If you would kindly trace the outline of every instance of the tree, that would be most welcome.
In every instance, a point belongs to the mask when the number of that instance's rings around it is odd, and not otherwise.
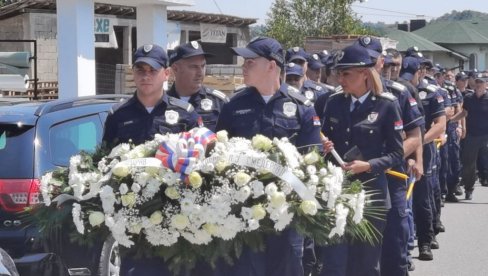
[[[266,22],[266,35],[274,38],[281,42],[285,47],[298,46],[303,46],[306,36],[323,36],[345,34],[372,34],[371,30],[363,26],[359,19],[356,18],[356,14],[351,10],[351,4],[356,0],[275,0],[268,15],[269,19]]]

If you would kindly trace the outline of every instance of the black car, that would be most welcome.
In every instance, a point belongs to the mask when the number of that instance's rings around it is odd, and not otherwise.
[[[43,252],[43,248],[35,248],[38,230],[35,226],[28,226],[17,213],[30,205],[39,204],[39,183],[43,174],[58,167],[68,166],[70,157],[81,151],[93,152],[102,140],[104,122],[112,106],[122,99],[130,97],[129,95],[101,95],[97,96],[82,97],[69,100],[54,100],[46,102],[38,101],[28,102],[20,101],[0,104],[0,246],[15,258],[20,258],[34,252]],[[117,275],[109,271],[100,271],[97,261],[100,257],[100,253],[90,256],[88,261],[82,257],[83,252],[76,250],[68,250],[61,258],[71,270],[69,274],[84,275],[102,274]],[[120,258],[111,252],[117,253],[117,246],[112,244],[104,244],[106,253],[113,264],[107,263],[103,270],[108,270],[116,264],[112,262],[120,262]]]

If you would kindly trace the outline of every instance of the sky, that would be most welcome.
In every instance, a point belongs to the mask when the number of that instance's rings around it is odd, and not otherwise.
[[[465,10],[473,10],[488,13],[488,1],[484,0],[470,0],[464,1],[450,0],[448,1],[442,0],[366,0],[366,2],[357,1],[353,3],[353,8],[363,22],[378,22],[391,23],[407,21],[411,19],[416,19],[419,14],[428,20],[441,16],[454,10],[460,11]],[[194,0],[195,6],[187,8],[178,7],[177,9],[184,9],[208,13],[213,13],[231,15],[242,17],[258,19],[258,24],[264,24],[271,6],[274,0]]]

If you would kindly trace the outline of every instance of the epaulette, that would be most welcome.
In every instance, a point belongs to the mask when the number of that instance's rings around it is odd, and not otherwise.
[[[229,98],[222,92],[218,90],[214,89],[207,88],[205,89],[207,93],[212,95],[220,99],[225,102],[228,102],[229,100]]]
[[[182,100],[174,97],[168,96],[168,100],[170,105],[176,106],[187,111],[188,112],[192,112],[194,111],[194,107],[189,103]]]
[[[388,87],[394,89],[398,91],[406,91],[407,89],[408,88],[404,85],[400,83],[393,81],[389,80],[386,82],[387,86]]]
[[[300,91],[294,87],[290,86],[288,86],[287,91],[289,96],[297,100],[302,103],[306,106],[312,106],[313,104],[310,100],[305,97],[304,95],[300,94]]]
[[[431,76],[426,75],[425,77],[424,75],[424,78],[432,81],[433,80],[435,79]]]
[[[384,93],[380,93],[379,96],[379,97],[387,99],[391,101],[393,101],[397,100],[397,96],[396,98],[392,93],[388,92],[382,92]]]
[[[130,99],[125,99],[122,101],[115,104],[111,107],[110,113],[114,113],[118,110],[126,106],[127,104],[128,106],[129,101],[133,99],[134,98],[128,98]]]
[[[324,87],[331,91],[335,91],[335,87],[331,85],[327,84],[323,83],[325,84],[322,84]]]
[[[439,87],[431,84],[430,84],[426,87],[426,91],[429,92],[436,92],[438,88]]]
[[[342,86],[340,85],[334,88],[334,89],[336,93],[343,93],[344,91]]]

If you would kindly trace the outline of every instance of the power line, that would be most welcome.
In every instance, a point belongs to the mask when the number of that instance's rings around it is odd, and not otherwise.
[[[216,0],[213,0],[214,3],[218,10],[219,10],[220,14],[224,14],[223,13]]]
[[[359,5],[352,5],[353,7],[367,9],[371,10],[387,12],[392,13],[402,14],[412,16],[419,16],[416,14],[408,13],[404,12],[388,10],[376,8],[366,7]],[[421,16],[432,18],[436,18],[432,16],[423,15]]]

